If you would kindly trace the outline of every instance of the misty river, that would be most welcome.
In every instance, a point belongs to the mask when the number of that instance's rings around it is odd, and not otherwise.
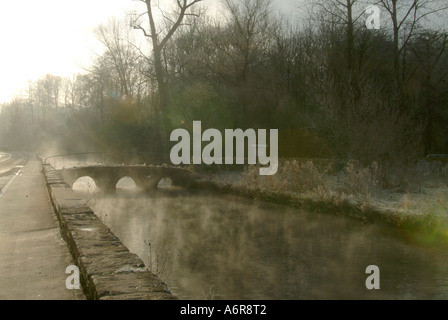
[[[326,299],[448,299],[448,252],[442,248],[424,247],[413,244],[397,229],[383,225],[363,224],[352,219],[332,215],[307,212],[299,209],[226,195],[176,189],[160,189],[149,194],[127,188],[119,189],[114,195],[86,192],[78,182],[73,188],[83,194],[94,211],[131,251],[140,256],[150,270],[166,282],[172,293],[181,299],[273,300]],[[367,290],[365,283],[367,278],[366,269],[370,265],[379,266],[381,286],[379,290]]]

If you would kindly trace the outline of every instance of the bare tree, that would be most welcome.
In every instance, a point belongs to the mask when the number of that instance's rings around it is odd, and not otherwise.
[[[404,86],[406,94],[414,99],[418,99],[419,103],[419,111],[422,118],[426,119],[427,123],[424,134],[425,154],[433,152],[440,148],[444,143],[442,137],[446,136],[447,129],[446,124],[448,117],[446,110],[446,103],[448,96],[448,34],[445,32],[419,32],[412,40],[409,44],[409,50],[408,65],[406,79]]]
[[[36,81],[29,84],[28,93],[28,99],[33,108],[33,123],[34,119],[40,125],[45,127],[49,110],[58,108],[60,102],[61,96],[62,78],[58,76],[48,74],[41,77]]]
[[[2,124],[0,133],[2,134],[4,141],[0,142],[6,143],[10,146],[20,149],[24,149],[29,148],[35,135],[34,135],[32,130],[30,109],[28,103],[20,99],[16,98],[9,103],[2,106]]]
[[[249,68],[257,54],[263,50],[263,44],[266,40],[268,35],[269,19],[271,0],[223,0],[224,5],[230,14],[230,21],[233,33],[232,45],[239,51],[241,59],[241,80],[246,83]]]
[[[74,74],[73,73],[72,77],[68,77],[64,79],[63,83],[64,95],[64,105],[66,108],[70,108],[74,110],[78,107],[79,107],[79,101],[80,89],[81,89],[79,84],[78,75]]]
[[[138,64],[139,58],[139,53],[134,44],[135,42],[130,31],[128,25],[112,18],[106,25],[100,25],[97,31],[97,37],[106,50],[105,54],[102,58],[107,59],[113,70],[114,81],[117,83],[120,96],[132,96],[134,92],[134,85],[139,75]]]
[[[431,0],[381,0],[379,1],[386,10],[391,18],[393,34],[393,59],[395,76],[397,85],[401,85],[403,78],[401,70],[400,59],[406,49],[409,42],[414,35],[421,21],[431,15],[448,9],[447,1]]]
[[[320,20],[322,20],[334,25],[343,25],[346,31],[346,47],[347,57],[346,61],[349,70],[351,70],[353,66],[353,61],[355,46],[355,26],[359,19],[363,16],[365,8],[362,5],[361,0],[316,0],[311,2],[312,9],[312,15],[318,15]]]
[[[141,30],[145,36],[151,40],[153,51],[153,59],[155,71],[159,92],[159,107],[162,114],[165,112],[168,105],[169,94],[168,90],[167,77],[163,61],[163,52],[168,43],[175,33],[183,24],[186,17],[191,16],[195,16],[198,14],[191,11],[192,7],[203,0],[175,0],[176,11],[171,15],[161,8],[158,1],[150,0],[135,0],[145,3],[147,11],[136,18],[133,22],[134,29]],[[156,6],[163,18],[162,25],[157,27],[156,15],[154,10]],[[148,19],[149,27],[144,27],[139,20],[143,15],[146,15]]]

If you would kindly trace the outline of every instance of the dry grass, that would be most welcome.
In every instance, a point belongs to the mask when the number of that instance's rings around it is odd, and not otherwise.
[[[401,197],[397,202],[397,212],[413,212],[417,214],[428,214],[439,217],[448,216],[448,187],[446,186],[440,188],[426,189],[421,193],[407,193],[401,196]]]
[[[243,174],[243,178],[239,181],[238,186],[251,189],[274,191],[284,193],[292,193],[315,192],[319,189],[325,189],[326,187],[320,173],[314,165],[312,161],[300,162],[296,160],[291,161],[282,161],[279,165],[279,169],[276,175],[270,176],[259,176],[259,166],[249,166]]]
[[[344,191],[349,194],[358,194],[366,196],[377,194],[379,186],[379,182],[378,178],[380,170],[378,165],[375,161],[371,166],[366,167],[362,167],[358,162],[354,161],[350,161],[347,165],[344,170]]]
[[[260,176],[257,165],[248,167],[239,180],[233,185],[248,190],[255,190],[268,191],[286,194],[291,194],[321,201],[328,201],[337,205],[345,203],[355,203],[365,209],[372,208],[379,208],[388,210],[393,212],[413,214],[429,214],[441,217],[448,216],[448,166],[435,163],[421,162],[406,168],[381,168],[379,164],[375,162],[368,166],[362,166],[358,161],[349,161],[342,170],[335,170],[331,164],[317,166],[310,160],[302,161],[294,160],[292,161],[281,161],[277,175],[271,176]]]

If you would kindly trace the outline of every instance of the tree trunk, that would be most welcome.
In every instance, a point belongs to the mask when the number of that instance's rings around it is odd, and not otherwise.
[[[353,65],[353,61],[354,41],[354,28],[352,7],[353,5],[352,0],[347,0],[347,51],[348,67],[349,71],[352,71]]]

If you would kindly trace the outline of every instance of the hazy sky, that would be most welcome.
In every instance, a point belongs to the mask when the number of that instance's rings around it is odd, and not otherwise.
[[[112,16],[124,17],[125,13],[141,7],[142,3],[131,0],[37,0],[0,0],[0,103],[8,101],[22,90],[27,87],[28,80],[34,80],[47,73],[63,76],[68,76],[74,73],[81,71],[80,66],[88,66],[92,52],[95,48],[96,41],[93,32],[98,25],[105,22]],[[306,0],[272,0],[274,6],[289,14],[301,14],[296,5]],[[207,0],[203,2],[215,7],[219,0]]]
[[[108,17],[115,16],[124,16],[125,12],[143,4],[130,0],[78,0],[74,1],[64,0],[0,0],[0,7],[0,103],[8,101],[22,89],[27,86],[28,80],[35,80],[42,75],[49,73],[56,75],[67,76],[81,70],[79,66],[89,64],[90,55],[95,48],[95,39],[92,32],[99,24],[107,21]],[[292,8],[291,4],[298,0],[273,0],[274,4],[282,8]],[[216,3],[220,0],[205,0],[211,4]]]
[[[0,5],[0,37],[1,41],[0,62],[0,102],[10,99],[17,89],[27,85],[27,80],[34,80],[41,75],[48,73],[59,75],[69,75],[78,70],[77,64],[87,64],[90,51],[93,47],[94,39],[92,32],[96,26],[112,15],[121,15],[129,4],[133,5],[132,0],[78,0],[74,1],[62,0],[31,0],[9,1],[1,0]]]

